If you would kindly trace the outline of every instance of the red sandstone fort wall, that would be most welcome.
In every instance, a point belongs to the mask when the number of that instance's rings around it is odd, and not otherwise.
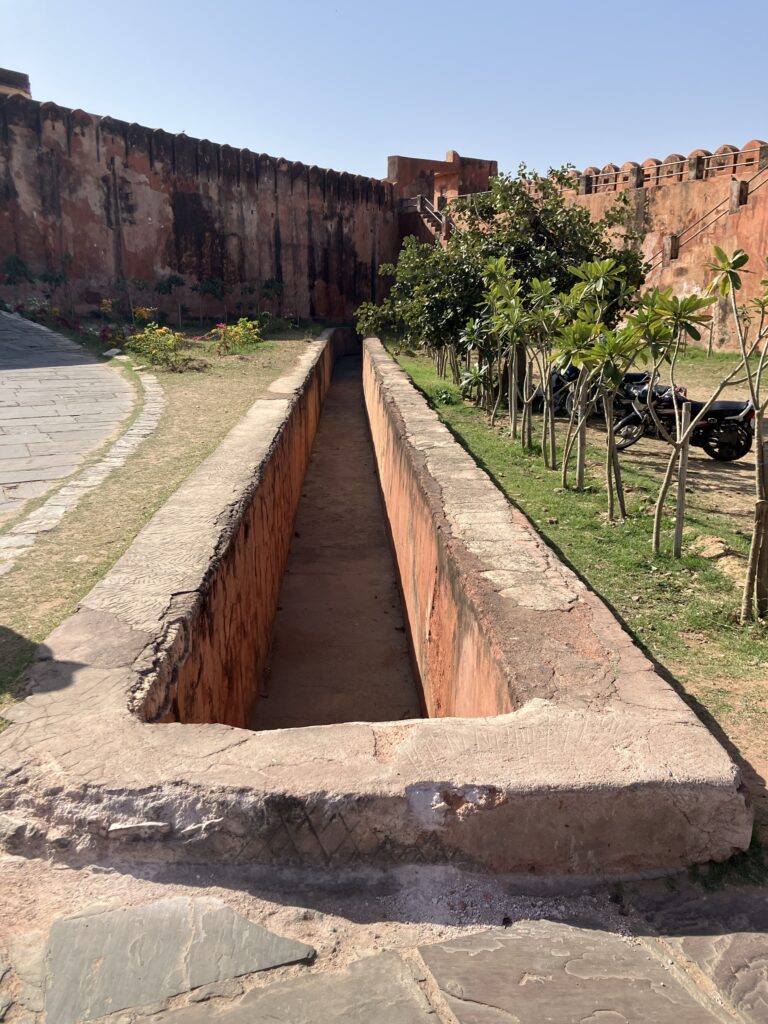
[[[750,256],[749,273],[744,275],[740,301],[745,301],[764,291],[759,282],[768,275],[765,259],[768,254],[768,144],[754,139],[741,148],[725,144],[713,153],[700,149],[686,157],[675,153],[662,160],[653,157],[640,163],[610,164],[601,169],[593,166],[574,176],[573,201],[585,206],[595,218],[603,216],[621,191],[630,203],[632,226],[645,233],[642,249],[652,268],[647,279],[648,287],[671,288],[679,295],[705,289],[712,276],[706,265],[711,259],[714,244],[729,252],[742,247]],[[721,300],[713,315],[713,339],[716,345],[733,343],[725,303]]]
[[[179,300],[196,312],[200,300],[191,287],[204,279],[223,279],[230,289],[228,305],[263,306],[261,286],[268,281],[282,282],[281,309],[293,315],[348,318],[362,300],[381,297],[383,284],[376,274],[379,263],[395,259],[399,243],[398,219],[392,186],[385,182],[324,169],[60,107],[14,95],[0,98],[0,267],[10,255],[20,256],[35,275],[60,269],[65,259],[72,296],[79,307],[95,306],[103,297],[118,297],[115,282],[120,278],[147,283],[150,292],[134,296],[139,304],[163,305],[163,297],[152,293],[155,284],[172,273],[185,277],[185,286],[165,301],[171,311]],[[207,310],[218,316],[222,302],[208,298]],[[0,293],[11,298],[7,285]]]

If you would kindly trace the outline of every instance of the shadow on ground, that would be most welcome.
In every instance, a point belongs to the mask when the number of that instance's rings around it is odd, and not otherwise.
[[[0,625],[0,701],[5,696],[15,696],[19,677],[32,661],[38,646],[37,642],[30,639],[5,626]]]

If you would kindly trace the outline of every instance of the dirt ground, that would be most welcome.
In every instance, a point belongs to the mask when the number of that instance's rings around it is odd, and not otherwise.
[[[733,517],[733,526],[750,533],[754,515],[755,495],[754,473],[755,469],[754,450],[736,462],[720,463],[708,457],[701,448],[691,447],[689,457],[688,482],[689,499],[706,512]],[[684,360],[676,375],[677,381],[687,387],[689,397],[700,402],[709,398],[720,377],[725,361],[720,355],[712,360]],[[622,454],[622,461],[652,475],[662,477],[669,454],[668,445],[656,440],[643,439]],[[721,397],[725,400],[748,400],[749,394],[746,385],[738,385],[725,391]]]

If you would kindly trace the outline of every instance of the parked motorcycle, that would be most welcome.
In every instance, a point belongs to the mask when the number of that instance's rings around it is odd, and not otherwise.
[[[690,441],[691,445],[703,448],[707,455],[717,461],[734,461],[744,456],[751,450],[753,441],[755,411],[751,401],[715,401],[694,428]],[[647,396],[639,395],[633,403],[632,411],[617,423],[615,429],[616,445],[619,450],[625,450],[645,436],[667,440],[659,431],[647,404]],[[654,409],[659,422],[670,436],[674,437],[676,432],[675,410],[672,389],[667,387],[666,394],[654,397]],[[705,408],[705,403],[693,401],[684,396],[678,388],[677,403],[686,402],[690,407],[691,421]]]
[[[614,395],[613,408],[615,421],[620,421],[633,410],[635,401],[646,405],[652,374],[648,371],[626,372],[621,384],[617,389]],[[670,390],[668,386],[656,384],[652,387],[655,400],[663,400]],[[588,396],[588,407],[591,405],[602,417],[602,401],[592,391]],[[566,399],[566,414],[571,417],[575,398],[572,387]],[[685,387],[678,387],[678,394],[684,396],[688,393]],[[575,380],[575,376],[569,379]]]
[[[552,395],[554,416],[561,416],[570,415],[568,402],[572,399],[572,385],[578,375],[578,371],[571,365],[562,370],[556,366],[552,371]],[[544,408],[544,396],[542,387],[538,386],[533,396],[532,409],[533,413],[542,413]]]

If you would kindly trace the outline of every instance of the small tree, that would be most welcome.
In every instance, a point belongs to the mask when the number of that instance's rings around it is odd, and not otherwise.
[[[616,390],[621,384],[623,378],[616,380],[611,371],[603,373],[604,361],[610,354],[604,347],[603,331],[615,327],[620,316],[636,303],[634,283],[622,264],[611,258],[605,260],[589,261],[569,269],[578,280],[568,294],[562,294],[559,299],[561,314],[555,361],[563,368],[571,365],[579,371],[574,385],[571,412],[563,457],[562,478],[563,486],[567,488],[569,466],[576,444],[576,491],[584,489],[588,417],[611,388],[610,403],[612,408]],[[627,347],[627,338],[620,342],[614,338],[613,357],[619,358],[618,347]],[[611,478],[620,479],[617,456]],[[592,359],[591,348],[600,346],[600,354]],[[609,449],[613,446],[614,440],[611,427]]]
[[[156,284],[156,290],[158,294],[163,295],[172,296],[176,289],[184,286],[186,280],[181,276],[174,273],[159,280]],[[178,324],[179,328],[183,328],[182,311],[182,305],[180,301],[177,301],[177,308]]]
[[[222,278],[204,278],[192,289],[198,292],[200,297],[199,310],[199,318],[200,324],[202,327],[203,312],[203,297],[209,295],[223,302],[223,321],[226,325],[227,319],[227,309],[225,296],[230,291],[229,287]]]
[[[744,372],[743,382],[747,383],[755,415],[755,514],[740,615],[742,624],[754,619],[765,619],[768,614],[768,453],[766,449],[765,413],[768,406],[768,389],[765,385],[766,361],[768,357],[768,326],[765,321],[768,308],[768,280],[760,283],[766,291],[751,304],[752,311],[758,316],[754,336],[750,337],[752,324],[749,312],[739,308],[735,296],[741,287],[741,276],[750,257],[739,248],[729,257],[720,247],[714,247],[714,261],[707,265],[716,274],[710,287],[728,300],[733,324],[739,344],[740,358],[739,366]]]
[[[659,553],[662,521],[666,502],[676,467],[685,466],[688,446],[694,431],[718,396],[730,384],[738,369],[738,365],[719,383],[696,416],[683,418],[677,387],[676,372],[678,360],[684,353],[688,340],[700,341],[701,335],[700,328],[709,322],[710,316],[705,311],[715,300],[710,296],[691,295],[684,297],[673,296],[671,288],[663,291],[656,289],[643,297],[640,307],[635,315],[630,318],[633,327],[644,341],[652,362],[651,383],[648,389],[647,408],[659,436],[668,442],[672,447],[657,498],[652,536],[652,548],[654,555]],[[670,434],[658,416],[653,399],[653,386],[664,363],[669,365],[675,428],[674,434]],[[683,518],[685,510],[684,487],[678,494],[676,518],[676,535],[675,554],[679,557]]]

